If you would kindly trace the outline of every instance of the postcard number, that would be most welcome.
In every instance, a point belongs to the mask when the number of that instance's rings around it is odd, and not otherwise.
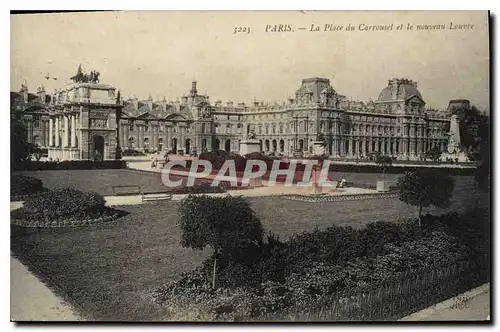
[[[250,34],[250,27],[235,27],[234,30],[233,34]]]

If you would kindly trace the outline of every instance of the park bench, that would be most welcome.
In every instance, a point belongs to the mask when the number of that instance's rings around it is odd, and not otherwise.
[[[172,200],[172,193],[159,193],[155,192],[153,193],[142,193],[142,200],[143,202],[148,201],[167,200]]]
[[[139,195],[142,202],[148,201],[167,200],[172,200],[172,193],[144,192],[139,185],[121,185],[119,186],[113,186],[112,188],[114,196],[120,196]]]
[[[121,185],[117,186],[112,186],[113,194],[115,196],[139,195],[143,194],[140,186],[136,185]]]

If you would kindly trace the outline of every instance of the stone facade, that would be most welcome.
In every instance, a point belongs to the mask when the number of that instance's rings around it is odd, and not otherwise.
[[[27,86],[23,85],[20,93],[11,93],[11,106],[13,110],[20,110],[24,112],[24,118],[28,132],[28,141],[41,148],[47,149],[48,157],[54,160],[71,160],[92,159],[111,160],[116,159],[119,143],[117,139],[117,119],[123,106],[116,104],[115,88],[106,84],[94,83],[74,83],[56,92],[51,96],[47,96],[43,87],[38,89],[38,96],[32,96],[27,91]]]
[[[151,98],[145,101],[131,100],[126,101],[122,117],[120,121],[122,147],[134,149],[165,150],[182,151],[186,153],[222,149],[235,152],[239,152],[239,143],[253,130],[261,144],[263,152],[272,152],[289,156],[296,154],[313,154],[313,143],[320,132],[326,141],[325,151],[329,156],[341,158],[366,158],[376,151],[402,159],[417,159],[433,146],[438,146],[444,151],[447,145],[449,120],[447,111],[428,110],[415,82],[404,79],[391,79],[376,101],[366,103],[357,101],[350,101],[332,88],[328,79],[320,78],[303,79],[301,86],[295,93],[295,97],[281,103],[255,102],[251,105],[229,102],[224,104],[217,100],[211,105],[208,96],[198,94],[195,81],[189,94],[174,102],[160,101],[155,103]]]
[[[106,147],[105,159],[112,158],[117,145],[121,145],[122,150],[172,151],[176,153],[191,153],[221,149],[239,153],[239,145],[253,130],[256,139],[260,141],[262,152],[288,156],[315,154],[313,142],[321,135],[325,143],[324,152],[333,158],[348,159],[365,159],[378,152],[405,160],[417,160],[429,149],[437,145],[443,152],[447,148],[450,114],[448,110],[432,110],[427,108],[416,82],[406,79],[391,79],[375,101],[363,102],[350,100],[333,89],[328,78],[304,78],[294,97],[280,103],[268,103],[255,101],[251,104],[215,101],[211,103],[208,96],[197,93],[197,83],[193,82],[188,94],[175,101],[153,101],[151,97],[146,100],[130,99],[114,105],[114,88],[100,84],[81,83],[71,86],[54,97],[46,99],[51,106],[33,106],[40,97],[27,98],[26,117],[37,116],[42,122],[30,134],[32,140],[41,142],[40,146],[50,146],[48,128],[57,128],[61,136],[53,139],[63,143],[62,148],[74,148],[72,141],[65,136],[72,138],[72,122],[76,121],[76,148],[81,145],[79,158],[86,158],[89,133],[105,137]],[[107,101],[87,104],[80,96],[87,87],[90,91],[99,90],[109,93]],[[107,114],[106,126],[100,127],[99,112]],[[88,127],[88,109],[97,122]],[[68,135],[64,129],[66,120],[70,122]],[[60,124],[51,126],[49,118]],[[64,99],[68,94],[75,97]]]

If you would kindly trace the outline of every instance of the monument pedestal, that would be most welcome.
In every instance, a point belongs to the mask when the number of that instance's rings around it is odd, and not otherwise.
[[[322,194],[323,192],[323,187],[318,183],[313,183],[312,190],[312,194]]]
[[[377,181],[377,192],[388,192],[389,190],[389,183],[387,181],[381,180],[382,181]]]
[[[469,161],[468,158],[465,153],[461,151],[462,152],[454,153],[443,153],[440,158],[441,162],[446,162],[447,159],[452,159],[454,163],[455,162],[458,160],[458,162],[467,162]]]
[[[262,178],[260,177],[258,178],[251,178],[249,181],[249,186],[252,187],[262,187]]]
[[[256,152],[261,152],[261,145],[259,140],[253,139],[247,139],[240,142],[240,155],[244,155]]]

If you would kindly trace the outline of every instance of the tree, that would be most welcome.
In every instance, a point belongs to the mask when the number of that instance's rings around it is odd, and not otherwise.
[[[378,151],[375,157],[375,162],[381,169],[383,176],[383,181],[385,181],[385,174],[387,170],[392,164],[392,158],[389,156],[381,155]]]
[[[460,131],[461,147],[466,153],[470,160],[481,162],[476,171],[475,178],[479,186],[482,190],[488,190],[489,177],[490,173],[490,133],[491,125],[489,116],[483,113],[475,106],[458,108],[456,111],[459,121]]]
[[[425,152],[425,158],[434,161],[438,161],[440,158],[442,154],[442,152],[438,145],[435,146]]]
[[[214,251],[213,257],[214,261],[212,283],[214,289],[217,265],[217,259],[222,258],[233,260],[244,259],[247,253],[262,246],[263,228],[261,223],[247,201],[242,197],[229,196],[224,197],[196,196],[190,195],[181,202],[180,209],[181,218],[180,222],[182,234],[181,239],[181,246],[201,250],[207,246],[211,247]]]
[[[402,202],[419,207],[419,222],[420,226],[423,207],[428,207],[432,205],[436,207],[443,208],[447,207],[451,204],[450,200],[452,196],[455,183],[453,178],[446,174],[434,171],[424,170],[415,170],[417,171],[406,172],[405,175],[399,178],[397,183],[399,190],[399,198]]]
[[[11,169],[15,169],[23,164],[30,159],[33,149],[33,145],[28,142],[27,134],[27,130],[22,118],[23,115],[21,111],[15,110],[11,112]]]

